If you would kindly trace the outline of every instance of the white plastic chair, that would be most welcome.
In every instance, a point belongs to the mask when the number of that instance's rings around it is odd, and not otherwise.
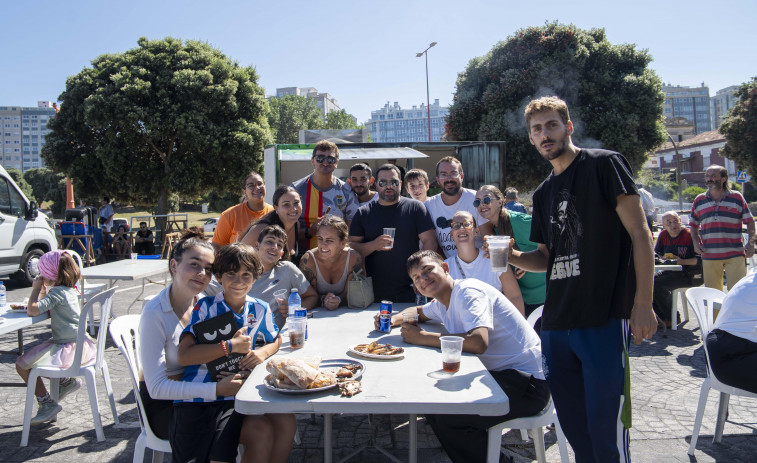
[[[134,449],[133,463],[142,463],[146,447],[153,450],[153,462],[162,462],[164,454],[171,454],[171,449],[169,441],[156,437],[146,418],[146,414],[139,391],[139,373],[140,369],[139,358],[136,354],[139,345],[138,328],[140,315],[125,315],[114,319],[109,328],[110,334],[114,342],[121,352],[127,363],[133,391],[137,403],[141,432],[137,439]]]
[[[688,454],[693,456],[694,454],[703,416],[706,407],[710,389],[720,390],[720,402],[713,442],[721,442],[730,395],[734,395],[757,398],[757,394],[723,384],[717,379],[712,371],[706,341],[707,335],[711,331],[713,320],[713,308],[715,302],[722,303],[726,294],[714,288],[698,287],[689,289],[686,293],[686,297],[694,312],[700,326],[701,338],[705,353],[707,365],[707,376],[702,385]]]
[[[689,288],[684,287],[675,289],[672,294],[671,317],[671,329],[676,331],[679,322],[677,316],[677,310],[678,304],[679,298],[682,306],[683,320],[680,322],[688,322],[690,318],[689,317],[688,303],[685,297],[685,293]]]
[[[84,376],[88,391],[97,440],[105,441],[97,396],[96,373],[101,370],[115,423],[119,424],[118,416],[108,370],[104,355],[107,327],[112,301],[116,288],[114,287],[91,298],[81,311],[78,328],[75,355],[72,365],[66,369],[48,367],[32,369],[28,379],[27,392],[21,441],[21,446],[25,448],[28,444],[33,405],[36,401],[34,393],[38,376],[50,378],[50,388],[51,396],[57,403],[60,378]],[[83,343],[85,338],[88,318],[93,316],[93,306],[100,303],[101,311],[100,329],[96,341],[96,355],[95,360],[85,365],[81,363]]]
[[[533,438],[538,463],[546,463],[544,436],[542,427],[550,425],[554,423],[556,432],[561,462],[570,462],[567,447],[567,441],[562,431],[551,397],[549,402],[539,414],[529,417],[516,418],[488,428],[487,463],[498,463],[501,450],[501,437],[504,429],[521,429],[522,440],[527,440],[527,435],[523,430],[530,430]],[[527,319],[528,323],[533,327],[538,319],[542,317],[543,305],[534,310]]]
[[[81,307],[85,305],[89,298],[105,290],[107,287],[107,283],[91,283],[86,281],[83,276],[83,262],[81,256],[76,252],[71,251],[70,254],[78,265],[82,276],[80,280],[80,287],[79,285],[80,293],[79,299]],[[94,336],[94,315],[89,322],[89,333]]]

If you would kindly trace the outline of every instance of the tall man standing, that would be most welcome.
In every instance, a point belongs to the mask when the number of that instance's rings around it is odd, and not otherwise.
[[[331,214],[341,217],[349,224],[358,208],[358,202],[350,186],[333,175],[337,167],[339,159],[339,149],[333,142],[322,140],[315,145],[311,159],[314,170],[312,174],[296,181],[290,185],[298,191],[303,204],[302,214],[300,220],[300,234],[299,239],[306,241],[300,244],[302,249],[311,249],[317,245],[316,235],[320,219],[328,209]]]
[[[729,289],[747,274],[745,258],[751,258],[754,252],[755,222],[746,202],[741,193],[728,189],[728,172],[723,166],[712,165],[705,170],[706,191],[695,198],[690,217],[690,227],[695,253],[702,255],[704,285],[723,291],[723,275],[725,274]],[[749,241],[744,245],[742,234],[742,223],[746,224]]]
[[[463,210],[471,213],[479,226],[480,236],[493,234],[493,225],[481,216],[473,205],[475,198],[475,191],[462,187],[462,181],[464,177],[463,168],[459,160],[452,156],[447,156],[437,162],[436,169],[437,182],[442,188],[442,192],[426,200],[425,204],[436,228],[437,240],[446,258],[453,257],[457,254],[457,248],[452,238],[450,225],[453,215],[457,212]],[[479,242],[476,247],[481,247]]]
[[[637,344],[655,334],[657,323],[652,308],[653,256],[652,242],[628,162],[620,153],[603,150],[577,148],[572,142],[573,127],[566,103],[555,96],[532,100],[525,112],[530,141],[552,166],[553,171],[535,192],[531,239],[539,248],[530,252],[512,251],[512,264],[529,271],[547,271],[548,283],[541,330],[544,369],[562,427],[575,452],[577,461],[629,461],[630,393],[625,387],[624,377],[628,363],[627,347],[629,323]]]
[[[360,207],[350,227],[350,245],[362,255],[365,260],[367,274],[373,276],[374,298],[376,302],[386,299],[396,302],[416,302],[415,294],[411,286],[412,282],[406,270],[407,259],[420,249],[419,240],[423,249],[436,250],[438,246],[431,218],[421,202],[401,196],[402,187],[399,168],[391,164],[383,164],[376,172],[376,183],[379,196],[379,200]],[[394,238],[384,233],[384,228],[395,228]]]

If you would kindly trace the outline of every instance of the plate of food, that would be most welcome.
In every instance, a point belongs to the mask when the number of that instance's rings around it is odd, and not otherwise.
[[[401,347],[392,346],[391,344],[381,344],[375,341],[368,344],[357,344],[350,347],[349,351],[354,354],[360,356],[373,359],[395,359],[404,358],[404,349]]]
[[[8,312],[13,313],[26,313],[27,311],[26,305],[20,304],[9,304],[10,308],[9,307]]]
[[[266,369],[270,374],[265,377],[264,384],[266,388],[283,394],[308,394],[336,388],[342,380],[355,380],[361,377],[365,367],[362,363],[348,359],[335,359],[322,361],[320,357],[291,358],[284,356],[273,356],[266,365]]]

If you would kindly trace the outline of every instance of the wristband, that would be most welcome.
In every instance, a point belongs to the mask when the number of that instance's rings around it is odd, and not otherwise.
[[[231,356],[233,347],[232,346],[231,340],[227,340],[228,346],[227,357],[229,357]]]
[[[229,353],[227,349],[227,346],[225,342],[226,341],[222,341],[218,344],[220,344],[223,351],[224,355],[228,357],[229,355]]]

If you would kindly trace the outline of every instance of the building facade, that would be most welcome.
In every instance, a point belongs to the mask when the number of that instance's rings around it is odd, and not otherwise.
[[[414,105],[411,109],[402,109],[396,101],[392,106],[387,102],[383,108],[371,112],[371,117],[365,124],[365,129],[370,136],[372,142],[378,143],[385,142],[433,142],[444,141],[444,126],[450,108],[440,106],[439,100],[435,99],[428,109],[423,102],[419,107]],[[430,109],[431,139],[429,141],[429,113]]]
[[[714,164],[723,166],[727,169],[730,181],[735,181],[737,171],[735,162],[722,156],[721,151],[726,143],[725,137],[716,130],[700,133],[692,138],[677,143],[678,151],[681,156],[681,176],[690,186],[694,185],[706,188],[704,180],[704,170],[709,166]],[[676,152],[672,144],[668,142],[654,153],[658,161],[660,174],[673,173],[677,167]]]
[[[663,85],[662,89],[665,95],[664,109],[663,113],[667,121],[673,120],[677,118],[683,118],[689,121],[693,122],[696,134],[700,134],[712,130],[711,123],[710,102],[709,89],[703,83],[701,87],[687,87],[667,85]]]
[[[289,95],[305,96],[314,99],[321,112],[322,116],[325,117],[330,111],[338,111],[341,109],[338,104],[336,99],[332,98],[330,94],[326,93],[319,93],[316,88],[310,87],[303,88],[295,87],[276,88],[276,97],[279,98]]]
[[[711,98],[712,130],[718,130],[729,110],[734,107],[738,99],[735,95],[735,92],[738,88],[738,86],[729,86],[716,92],[716,95]]]
[[[44,167],[44,162],[40,156],[41,150],[48,132],[47,123],[55,116],[56,111],[51,102],[47,101],[39,101],[36,107],[0,106],[0,121],[1,125],[0,142],[2,149],[0,160],[5,168],[14,168],[23,172],[33,168]]]

